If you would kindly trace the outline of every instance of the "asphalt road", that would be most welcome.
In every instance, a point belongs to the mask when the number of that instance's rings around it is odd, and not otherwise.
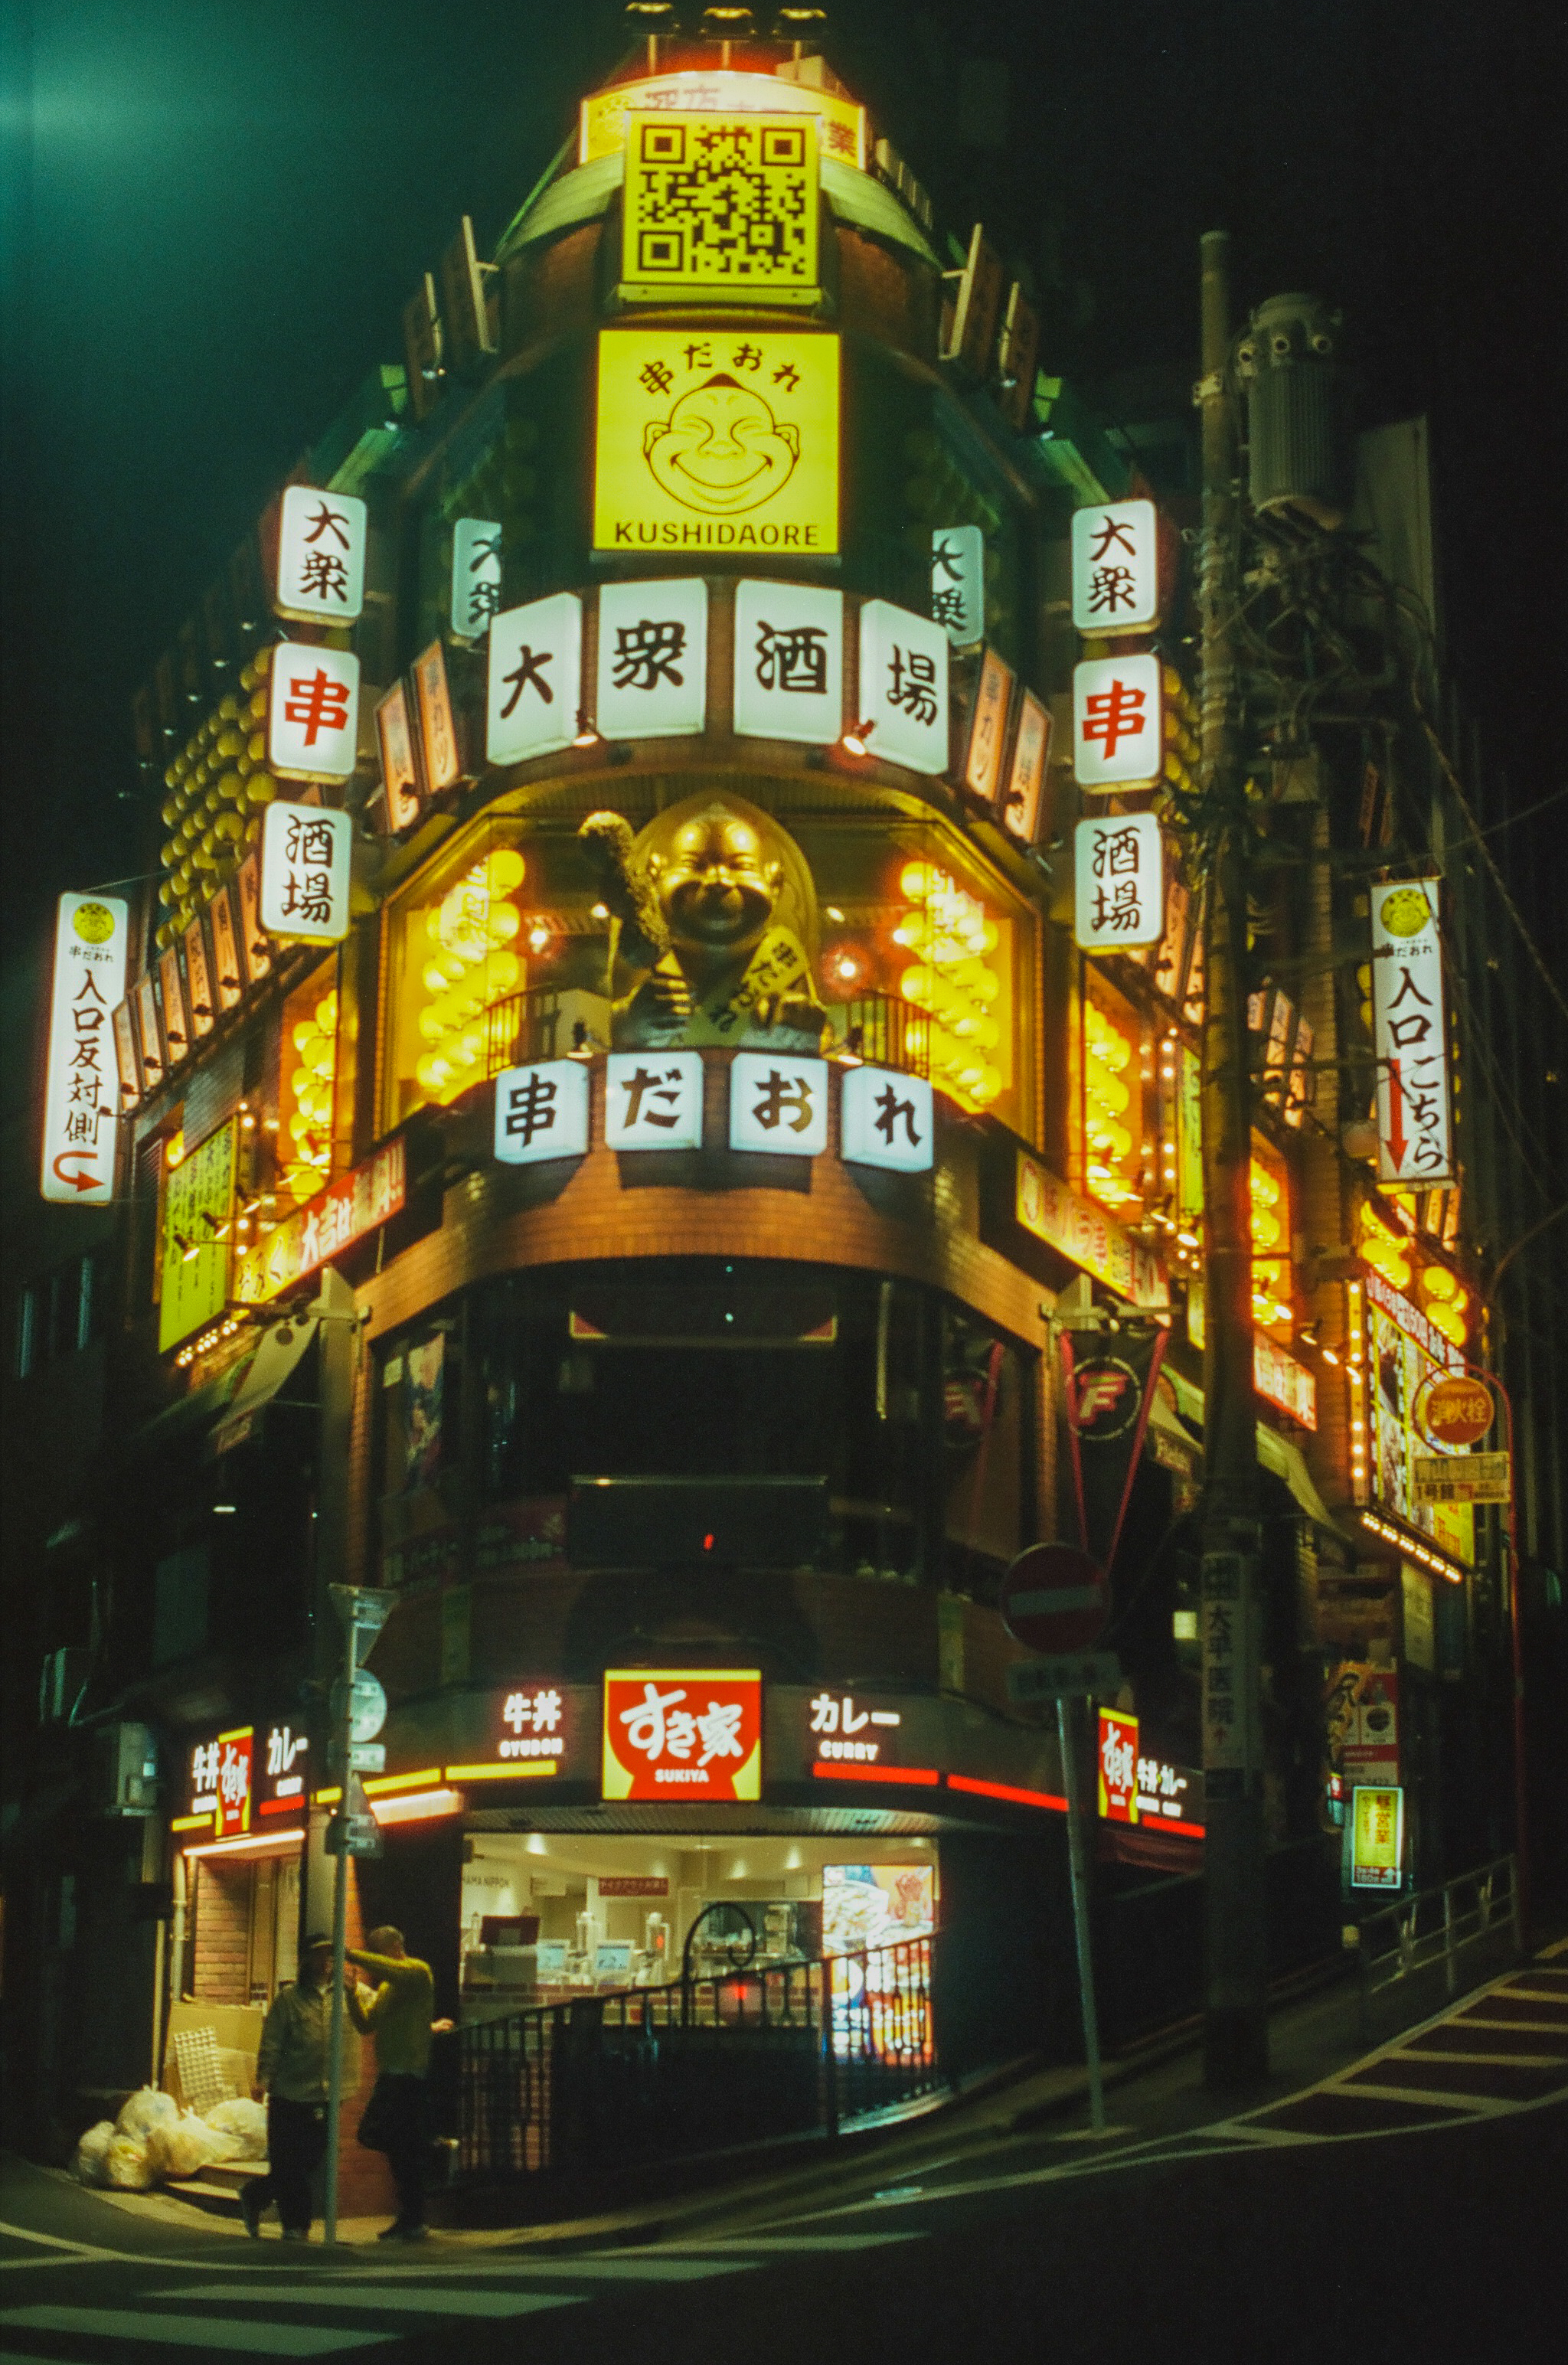
[[[1137,2360],[1137,2365],[1229,2365],[1229,2360],[1543,2359],[1564,2353],[1568,2309],[1568,1954],[1516,1970],[1428,2026],[1228,2120],[1196,2107],[1189,2069],[1117,2093],[1113,2131],[994,2128],[946,2152],[938,2135],[894,2184],[873,2158],[834,2182],[825,2205],[798,2192],[785,2204],[737,2192],[732,2212],[686,2236],[564,2248],[438,2236],[416,2252],[307,2253],[136,2218],[93,2196],[26,2170],[10,2181],[0,2240],[0,2357],[107,2365],[157,2359],[370,2355],[391,2365],[479,2365],[522,2357],[538,2365],[769,2365],[804,2359]]]

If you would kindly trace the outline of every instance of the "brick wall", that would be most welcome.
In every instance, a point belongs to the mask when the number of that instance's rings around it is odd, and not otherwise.
[[[200,2001],[225,2004],[250,2003],[250,1932],[254,1868],[250,1862],[195,1859],[196,1876],[192,1993]]]

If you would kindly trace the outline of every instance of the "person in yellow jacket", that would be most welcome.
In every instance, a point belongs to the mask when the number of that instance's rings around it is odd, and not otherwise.
[[[429,1965],[407,1954],[402,1933],[388,1924],[371,1930],[365,1948],[347,1950],[347,1959],[372,1977],[374,1988],[356,1984],[346,1991],[351,2016],[356,2028],[375,2040],[378,2077],[358,2129],[360,2144],[386,2153],[398,2192],[398,2215],[379,2239],[415,2240],[424,2237],[425,2167],[431,2141],[428,2078],[432,2036],[452,2030],[451,2020],[431,2020],[435,1984]]]

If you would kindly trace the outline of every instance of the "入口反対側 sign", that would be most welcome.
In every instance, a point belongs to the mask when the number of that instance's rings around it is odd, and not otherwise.
[[[40,1185],[44,1200],[93,1206],[112,1198],[120,1084],[110,1019],[123,997],[129,936],[127,902],[119,898],[75,893],[62,895],[58,903],[46,1071]]]

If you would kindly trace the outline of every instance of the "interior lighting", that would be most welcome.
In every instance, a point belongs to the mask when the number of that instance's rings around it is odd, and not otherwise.
[[[1000,930],[980,902],[935,864],[918,860],[904,865],[898,886],[909,908],[893,930],[893,941],[917,957],[899,980],[899,996],[927,1017],[931,1082],[971,1111],[984,1111],[1005,1087],[1002,1070],[987,1056],[1002,1043],[1002,1023],[997,1006],[1004,997],[1002,976],[986,963],[1000,943]]]
[[[514,847],[497,847],[472,866],[423,916],[427,949],[420,975],[427,999],[416,1016],[419,1034],[429,1048],[416,1060],[417,1082],[431,1101],[448,1104],[485,1074],[487,1012],[526,988],[526,965],[512,945],[523,929],[522,916],[512,897],[525,877],[525,859]]]
[[[319,997],[309,1015],[295,1025],[286,1056],[293,1055],[283,1082],[281,1129],[293,1148],[285,1156],[282,1172],[286,1190],[297,1204],[302,1204],[319,1192],[330,1176],[336,1072],[338,1000],[335,988]]]
[[[1129,1170],[1139,1148],[1130,1126],[1123,1121],[1133,1109],[1133,1086],[1125,1079],[1133,1060],[1134,1042],[1093,1000],[1086,999],[1083,1005],[1084,1062],[1083,1084],[1086,1179],[1091,1194],[1114,1211],[1137,1201],[1142,1196]]]
[[[276,1853],[282,1848],[301,1844],[306,1834],[301,1827],[289,1830],[274,1831],[231,1839],[188,1845],[182,1852],[187,1859],[218,1856],[241,1856]]]

